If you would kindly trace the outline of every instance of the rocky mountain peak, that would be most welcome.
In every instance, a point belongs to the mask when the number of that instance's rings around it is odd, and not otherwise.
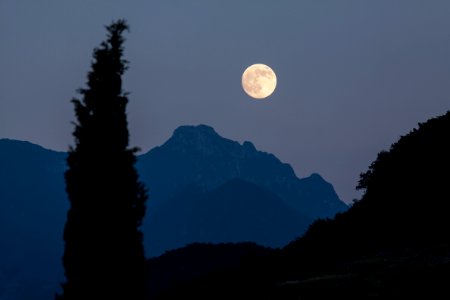
[[[180,139],[192,137],[208,137],[210,138],[219,137],[219,136],[213,128],[207,125],[201,124],[199,125],[187,125],[181,126],[176,129],[175,130],[173,134],[172,139]]]

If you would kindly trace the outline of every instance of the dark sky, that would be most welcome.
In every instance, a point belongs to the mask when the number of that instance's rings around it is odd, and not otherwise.
[[[332,183],[343,200],[349,201],[358,195],[354,190],[360,172],[364,171],[379,151],[386,148],[418,123],[445,112],[450,106],[450,1],[383,0],[328,0],[222,0],[180,0],[140,1],[84,0],[70,1],[52,0],[0,0],[0,137],[27,140],[51,149],[66,150],[72,141],[73,108],[69,101],[83,85],[90,65],[92,51],[105,37],[104,25],[118,18],[127,18],[132,30],[127,36],[126,55],[131,64],[125,78],[125,89],[131,92],[128,110],[132,143],[145,151],[164,142],[179,125],[204,123],[212,126],[223,136],[240,141],[251,140],[259,150],[271,152],[293,166],[298,176],[302,177],[316,171]],[[241,89],[240,81],[243,70],[252,63],[266,63],[274,69],[278,77],[278,88],[266,101],[251,100]]]

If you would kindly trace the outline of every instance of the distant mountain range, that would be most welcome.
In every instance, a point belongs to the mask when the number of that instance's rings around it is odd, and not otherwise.
[[[240,143],[221,137],[208,125],[178,127],[168,141],[161,146],[153,149],[140,157],[137,166],[142,180],[148,187],[150,196],[148,213],[144,226],[146,248],[150,256],[160,255],[164,250],[178,248],[192,242],[234,242],[253,241],[265,246],[281,247],[296,237],[300,236],[311,222],[320,217],[331,217],[347,208],[337,195],[332,186],[316,174],[304,179],[297,178],[291,166],[281,162],[274,155],[256,150],[251,142]]]
[[[314,174],[307,178],[301,179],[297,178],[290,164],[283,163],[272,154],[258,151],[251,142],[247,141],[242,144],[222,137],[215,132],[213,128],[205,125],[197,126],[182,126],[176,129],[170,139],[161,146],[153,149],[141,156],[137,165],[142,179],[147,185],[156,203],[176,194],[179,190],[191,185],[195,185],[207,190],[217,187],[229,180],[237,178],[253,183],[280,196],[286,204],[300,213],[313,218],[333,216],[336,212],[345,210],[347,206],[339,199],[332,186],[321,178],[319,174]]]
[[[180,126],[167,142],[139,157],[137,167],[142,180],[149,190],[148,212],[143,226],[147,256],[152,257],[193,242],[234,242],[253,241],[265,246],[280,247],[302,234],[310,223],[318,217],[331,217],[337,212],[344,211],[347,207],[337,196],[332,186],[316,174],[304,179],[298,179],[290,166],[279,161],[274,155],[258,151],[249,141],[242,144],[221,137],[210,126]],[[53,294],[62,274],[61,258],[63,251],[62,234],[68,206],[63,175],[65,168],[65,153],[52,151],[27,142],[1,139],[0,147],[0,299],[46,299]],[[18,282],[26,287],[17,289]]]

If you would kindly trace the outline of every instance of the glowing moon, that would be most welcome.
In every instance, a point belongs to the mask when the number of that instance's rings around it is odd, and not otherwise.
[[[251,97],[257,99],[263,99],[269,96],[273,93],[275,89],[277,84],[277,80],[275,72],[268,66],[264,64],[253,64],[247,68],[244,72],[242,76],[242,86],[245,92]]]

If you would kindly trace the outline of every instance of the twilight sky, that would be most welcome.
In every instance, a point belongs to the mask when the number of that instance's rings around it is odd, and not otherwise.
[[[278,0],[161,0],[157,1],[81,0],[74,1],[48,0],[0,0],[0,137],[27,140],[55,150],[66,150],[72,142],[73,108],[69,101],[84,84],[91,60],[92,51],[105,37],[104,25],[118,18],[127,18],[132,30],[126,36],[126,57],[130,62],[130,69],[125,75],[125,89],[131,92],[128,110],[132,146],[140,146],[144,152],[164,142],[177,126],[189,124],[209,124],[222,136],[239,141],[251,140],[259,150],[270,152],[293,166],[298,176],[303,177],[316,171],[334,185],[341,198],[348,202],[359,195],[354,189],[361,171],[365,171],[380,150],[384,149],[419,123],[450,109],[450,0],[386,0]],[[267,101],[252,100],[241,90],[241,73],[252,63],[265,63],[273,68],[278,78],[277,90]]]

